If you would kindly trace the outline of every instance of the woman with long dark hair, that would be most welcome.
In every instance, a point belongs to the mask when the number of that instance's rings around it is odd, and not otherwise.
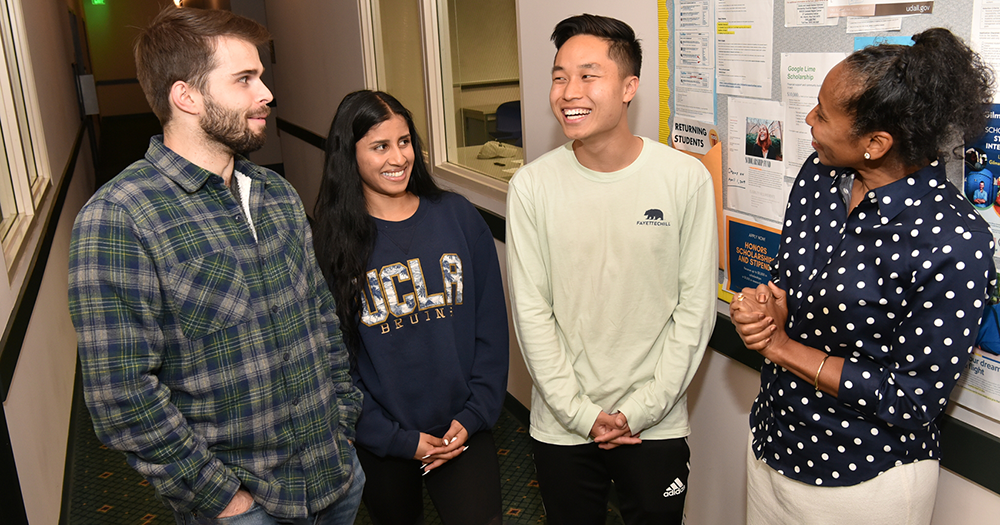
[[[804,164],[791,191],[771,283],[737,294],[729,312],[747,347],[762,353],[761,389],[750,413],[751,435],[748,458],[748,524],[929,524],[933,513],[941,450],[937,422],[973,348],[982,314],[995,279],[993,234],[962,193],[947,181],[944,164],[957,141],[971,142],[984,132],[994,76],[977,55],[949,31],[937,27],[913,36],[913,46],[881,45],[858,50],[830,71],[819,92],[818,105],[807,115],[816,152]]]
[[[366,90],[348,94],[340,104],[327,138],[325,170],[316,206],[315,245],[318,260],[335,299],[343,333],[356,362],[352,376],[365,397],[357,429],[357,451],[367,477],[363,500],[375,523],[384,525],[421,523],[423,506],[421,480],[425,485],[444,523],[462,525],[499,524],[501,507],[499,470],[491,428],[498,417],[505,396],[508,364],[508,325],[498,260],[492,234],[477,210],[462,196],[439,189],[426,168],[411,114],[390,94]]]
[[[770,130],[767,126],[762,125],[759,129],[755,142],[748,148],[747,154],[761,158],[779,160],[781,160],[781,153],[780,148],[773,143]]]

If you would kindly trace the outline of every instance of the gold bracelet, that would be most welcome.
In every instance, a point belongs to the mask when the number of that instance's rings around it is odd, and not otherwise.
[[[816,373],[814,380],[814,388],[819,391],[818,383],[821,372],[825,363],[830,356],[831,355],[826,355],[819,366]]]

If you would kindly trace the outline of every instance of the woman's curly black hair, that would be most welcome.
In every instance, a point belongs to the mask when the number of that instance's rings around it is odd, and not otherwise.
[[[993,94],[994,74],[978,55],[947,29],[932,28],[913,36],[913,46],[885,45],[869,46],[850,55],[845,61],[848,73],[862,86],[844,102],[844,110],[855,118],[853,131],[856,137],[875,131],[887,131],[894,138],[893,149],[898,159],[907,166],[919,166],[941,158],[952,134],[957,132],[967,144],[983,135]]]

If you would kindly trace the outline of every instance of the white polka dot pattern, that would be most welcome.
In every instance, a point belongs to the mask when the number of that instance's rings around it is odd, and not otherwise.
[[[841,173],[813,160],[804,164],[790,195],[780,247],[773,272],[777,283],[788,292],[789,314],[787,332],[792,339],[845,359],[838,397],[815,391],[812,385],[767,360],[762,370],[761,389],[750,414],[755,455],[786,476],[807,483],[826,486],[847,486],[863,482],[896,465],[939,456],[938,431],[934,421],[944,409],[950,393],[970,354],[992,274],[992,233],[963,196],[946,180],[943,166],[929,166],[901,180],[867,193],[850,215],[836,188]]]

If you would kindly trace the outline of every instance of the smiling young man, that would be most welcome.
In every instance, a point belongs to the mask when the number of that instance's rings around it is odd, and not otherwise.
[[[165,132],[152,138],[145,157],[130,166],[91,197],[76,219],[70,253],[70,312],[78,334],[85,396],[98,437],[110,447],[125,452],[129,464],[150,481],[179,524],[215,523],[215,519],[239,516],[240,524],[353,524],[365,478],[352,443],[362,396],[350,382],[348,362],[331,294],[315,261],[310,231],[299,196],[281,177],[248,161],[241,155],[262,147],[270,92],[261,81],[262,66],[256,49],[270,38],[263,26],[228,12],[169,7],[160,13],[138,39],[135,50],[139,81]]]
[[[508,193],[507,238],[508,267],[516,332],[533,381],[531,429],[534,457],[548,522],[554,524],[603,524],[612,479],[626,524],[681,524],[688,472],[686,389],[699,365],[714,325],[717,254],[714,190],[709,173],[695,159],[649,139],[632,135],[628,125],[628,105],[637,92],[642,51],[631,27],[619,20],[583,14],[559,22],[552,36],[558,50],[552,67],[551,108],[570,141],[522,168],[511,180]]]

